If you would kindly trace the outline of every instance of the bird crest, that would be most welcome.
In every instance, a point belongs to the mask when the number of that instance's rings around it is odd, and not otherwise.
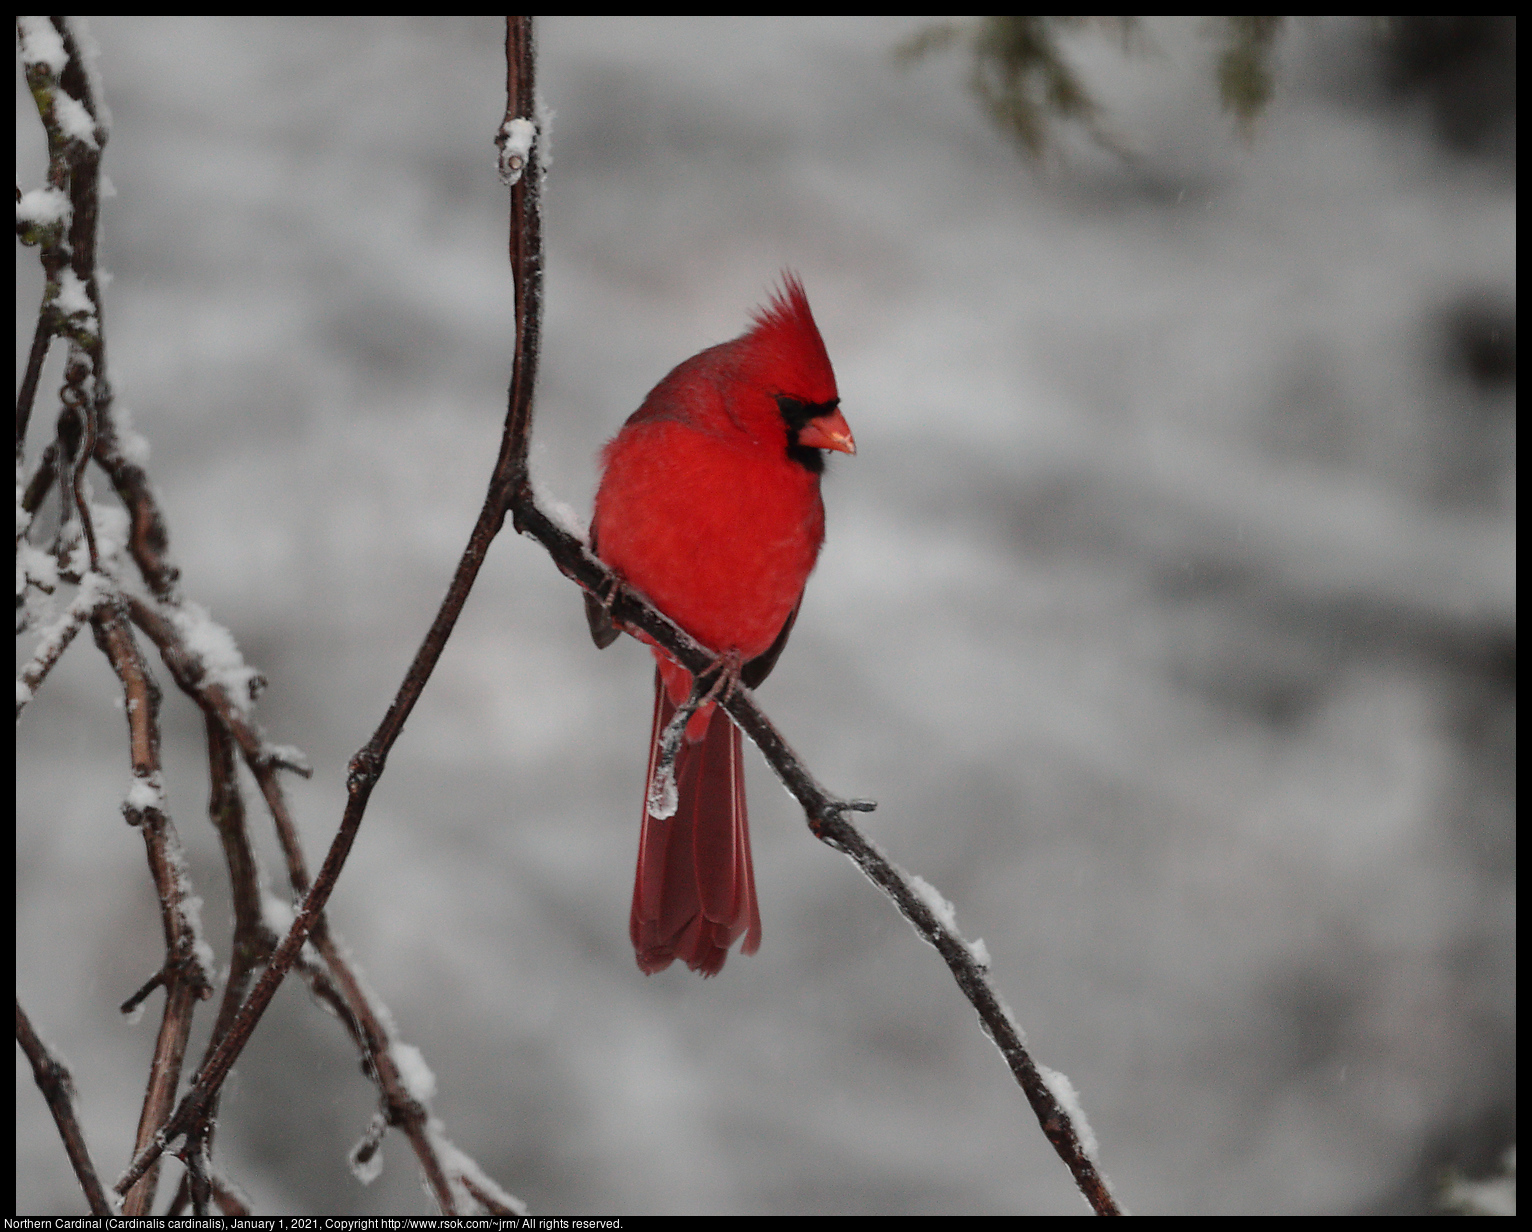
[[[830,404],[838,399],[834,373],[802,284],[795,273],[784,270],[781,287],[773,292],[768,304],[752,312],[753,328],[740,340],[761,385],[809,404]]]

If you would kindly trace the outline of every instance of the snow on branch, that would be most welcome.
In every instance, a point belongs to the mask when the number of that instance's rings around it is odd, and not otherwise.
[[[182,1140],[194,1148],[229,1071],[285,976],[312,937],[334,971],[348,970],[347,1005],[372,1006],[358,975],[329,957],[335,948],[324,924],[323,909],[342,871],[387,758],[442,653],[492,542],[510,513],[516,530],[540,540],[560,570],[602,601],[619,627],[644,634],[699,679],[718,658],[618,580],[573,533],[537,504],[527,465],[541,321],[540,175],[520,175],[511,186],[511,263],[516,292],[516,338],[505,430],[484,505],[435,619],[377,731],[350,762],[346,808],[329,853],[259,980],[199,1069],[196,1080],[161,1130],[143,1148],[115,1188],[125,1193],[151,1169],[168,1144]],[[839,798],[825,789],[777,731],[746,688],[736,687],[719,703],[754,742],[803,808],[812,834],[849,857],[941,955],[1031,1104],[1040,1125],[1093,1209],[1102,1214],[1122,1212],[1096,1160],[1096,1144],[1068,1078],[1033,1062],[1014,1016],[992,983],[983,941],[967,941],[957,930],[954,909],[933,886],[893,864],[854,824],[849,815],[874,808],[871,801]],[[393,1041],[388,1022],[373,1009],[371,1023],[358,1016],[356,1029],[384,1087],[392,1093],[384,1121],[413,1127],[431,1144],[428,1180],[444,1212],[471,1205],[494,1212],[519,1212],[521,1203],[499,1189],[449,1143],[425,1105],[428,1072],[407,1047]],[[537,113],[530,18],[507,20],[508,104],[501,148],[526,161],[518,119]],[[382,1131],[375,1120],[352,1156],[354,1168],[370,1169]]]
[[[134,632],[147,634],[179,687],[203,710],[211,785],[209,812],[227,861],[236,927],[218,1015],[200,1073],[210,1072],[208,1057],[238,1055],[260,1014],[247,1012],[246,992],[279,949],[280,900],[265,889],[247,826],[235,761],[241,756],[254,775],[278,834],[294,896],[310,892],[310,876],[278,772],[313,773],[299,749],[267,740],[252,716],[264,679],[244,661],[232,634],[180,593],[180,571],[170,559],[168,529],[147,473],[148,445],[113,401],[102,338],[96,257],[102,187],[98,164],[110,130],[87,35],[70,18],[20,17],[17,30],[22,65],[48,139],[47,184],[18,195],[17,232],[23,243],[38,248],[46,283],[16,403],[18,634],[34,633],[35,645],[17,680],[17,722],[86,623],[122,686],[132,775],[122,801],[123,816],[142,834],[161,909],[166,953],[161,965],[121,1006],[131,1018],[158,988],[167,994],[135,1141],[132,1176],[116,1185],[122,1207],[103,1189],[79,1134],[68,1071],[46,1052],[18,1004],[17,1031],[93,1212],[142,1216],[153,1209],[160,1155],[178,1136],[187,1170],[168,1212],[249,1214],[249,1200],[217,1170],[210,1153],[217,1094],[196,1104],[196,1115],[170,1124],[195,1007],[214,992],[214,957],[201,926],[202,898],[195,892],[172,817],[160,767],[160,693]],[[379,1118],[406,1133],[442,1212],[522,1213],[522,1208],[450,1141],[429,1107],[429,1068],[419,1050],[401,1042],[386,1006],[370,991],[322,915],[309,914],[304,923],[302,953],[289,954],[320,1003],[342,1020],[379,1092]],[[25,444],[46,358],[56,339],[67,348],[57,430],[28,474]],[[121,504],[92,502],[87,475],[92,461],[107,474]],[[61,502],[50,543],[36,543],[37,515],[54,493]],[[61,584],[77,588],[61,614],[54,615],[54,596]]]

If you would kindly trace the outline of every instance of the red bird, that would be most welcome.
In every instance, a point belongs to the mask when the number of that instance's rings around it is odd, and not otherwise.
[[[789,273],[767,307],[755,311],[750,331],[683,361],[660,382],[605,448],[591,531],[591,548],[609,567],[706,647],[738,663],[739,680],[754,689],[767,677],[785,646],[825,535],[820,483],[826,449],[855,454],[853,436],[839,408],[835,376],[800,281]],[[743,934],[742,953],[755,953],[762,935],[749,846],[740,732],[711,701],[690,719],[675,766],[677,807],[669,818],[653,816],[646,791],[630,925],[638,966],[648,974],[663,970],[677,957],[707,977],[721,970],[731,945]],[[656,646],[657,674],[649,769],[653,778],[661,732],[692,689],[690,674]],[[603,649],[619,635],[604,606],[589,594],[585,603],[594,642]]]

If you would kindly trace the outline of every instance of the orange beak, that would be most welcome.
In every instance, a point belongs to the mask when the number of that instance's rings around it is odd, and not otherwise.
[[[852,455],[856,453],[855,443],[850,429],[840,409],[836,408],[831,413],[811,419],[797,434],[798,445],[843,452]]]

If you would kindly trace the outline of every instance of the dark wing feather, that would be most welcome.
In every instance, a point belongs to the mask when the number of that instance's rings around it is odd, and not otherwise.
[[[593,595],[588,591],[583,593],[587,619],[593,641],[598,649],[605,649],[618,638],[620,631],[610,617],[608,609]],[[597,554],[597,547],[595,531],[593,526],[590,535],[590,550],[593,556]]]
[[[585,610],[593,642],[600,649],[604,649],[610,645],[618,638],[620,631],[612,620],[605,606],[589,592],[585,592],[584,597]]]
[[[801,606],[801,594],[800,599],[790,614],[770,647],[759,656],[746,663],[741,672],[741,681],[750,689],[756,689],[771,672],[785,647]]]

